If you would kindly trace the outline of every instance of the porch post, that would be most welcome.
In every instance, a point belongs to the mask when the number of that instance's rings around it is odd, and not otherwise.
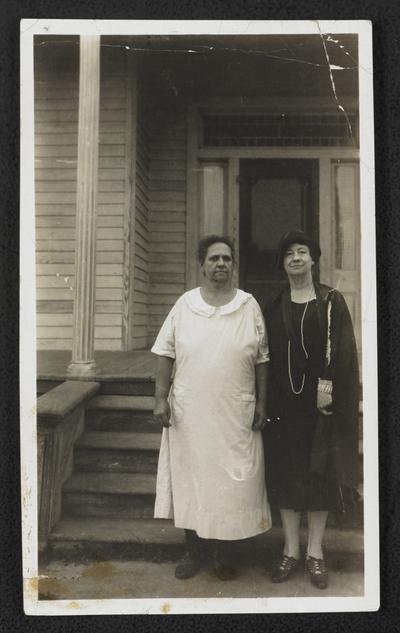
[[[99,122],[100,54],[100,35],[90,36],[80,36],[79,118],[78,127],[77,201],[76,224],[75,282],[72,360],[68,368],[68,375],[79,377],[95,375],[94,348],[95,287],[96,231],[96,208],[98,168]]]

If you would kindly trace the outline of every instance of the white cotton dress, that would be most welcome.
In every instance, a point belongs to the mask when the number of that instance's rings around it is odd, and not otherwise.
[[[238,289],[232,302],[220,307],[214,307],[206,303],[201,296],[200,288],[195,288],[181,296],[168,315],[151,350],[156,354],[176,359],[175,373],[169,397],[171,409],[171,428],[163,429],[158,466],[155,518],[174,518],[175,527],[195,530],[199,537],[210,539],[233,540],[248,538],[271,528],[271,516],[266,494],[263,446],[261,432],[252,430],[255,405],[255,364],[269,361],[263,318],[258,304],[252,295]]]

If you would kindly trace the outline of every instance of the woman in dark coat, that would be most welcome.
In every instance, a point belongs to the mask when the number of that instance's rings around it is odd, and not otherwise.
[[[322,549],[322,544],[328,511],[345,511],[354,505],[356,499],[358,447],[358,401],[359,383],[357,353],[351,318],[344,299],[338,291],[316,282],[313,277],[313,270],[321,254],[319,246],[302,231],[291,231],[283,236],[279,245],[278,266],[287,273],[289,284],[266,309],[265,315],[270,351],[270,373],[268,391],[268,412],[270,420],[265,433],[267,484],[271,503],[279,507],[285,540],[283,555],[272,574],[272,580],[277,583],[287,580],[299,562],[299,537],[301,512],[308,512],[308,540],[306,566],[312,583],[322,590],[329,583]]]

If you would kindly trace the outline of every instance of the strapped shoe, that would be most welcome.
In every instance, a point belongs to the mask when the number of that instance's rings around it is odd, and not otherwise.
[[[280,561],[273,571],[271,575],[271,580],[275,583],[279,583],[287,581],[298,564],[299,560],[294,558],[284,555]]]
[[[179,579],[187,579],[197,574],[200,568],[200,560],[198,556],[193,554],[192,552],[186,551],[183,557],[179,562],[175,570],[175,577]]]
[[[318,559],[310,556],[306,560],[306,568],[310,576],[311,583],[319,589],[323,589],[327,588],[328,584],[328,574],[326,568],[325,563],[323,559]]]

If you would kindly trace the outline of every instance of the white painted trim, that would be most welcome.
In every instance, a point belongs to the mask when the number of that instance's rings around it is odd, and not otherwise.
[[[236,254],[236,262],[233,280],[235,285],[239,286],[239,267],[240,263],[239,256],[239,240],[240,236],[239,223],[239,182],[238,180],[240,167],[239,166],[239,158],[235,157],[228,160],[227,175],[227,220],[227,232],[234,242]]]
[[[222,160],[232,158],[252,158],[256,159],[261,158],[286,159],[296,158],[297,159],[318,159],[324,157],[328,157],[332,159],[355,160],[359,158],[359,151],[352,148],[344,147],[291,147],[287,146],[277,147],[221,147],[214,148],[202,148],[198,150],[198,157],[204,159],[217,159]]]
[[[134,322],[134,315],[133,298],[135,279],[135,235],[136,213],[136,168],[137,146],[137,76],[136,59],[130,58],[127,67],[128,76],[127,78],[126,111],[125,182],[124,235],[124,248],[122,314],[122,349],[126,351],[132,349]]]
[[[318,216],[319,222],[319,239],[321,250],[321,255],[319,267],[321,281],[328,284],[332,284],[333,249],[332,228],[333,230],[332,209],[332,184],[331,157],[324,156],[319,158],[319,212]]]
[[[96,35],[81,35],[79,49],[79,97],[78,120],[76,219],[75,238],[75,278],[72,347],[72,360],[68,367],[68,377],[94,377],[96,370],[94,359],[94,346],[95,342],[94,323],[96,292],[96,223],[98,192],[99,122],[100,108],[100,37]]]
[[[322,281],[328,283],[332,281],[333,250],[332,231],[332,203],[331,162],[335,160],[350,161],[359,161],[359,153],[357,149],[346,147],[292,147],[288,146],[272,147],[201,147],[199,141],[201,134],[201,111],[213,107],[215,112],[228,113],[229,108],[233,113],[249,111],[248,105],[231,98],[213,98],[198,103],[191,110],[188,119],[188,199],[187,270],[194,268],[194,264],[188,260],[193,259],[198,237],[198,228],[201,218],[195,216],[200,212],[200,206],[195,199],[198,194],[198,182],[193,177],[193,170],[198,169],[198,161],[227,161],[227,231],[234,239],[237,252],[239,254],[239,192],[237,180],[239,173],[239,159],[313,159],[319,161],[319,207],[318,211],[319,231],[322,254],[320,262],[320,276]],[[277,108],[279,103],[282,108],[282,99],[259,98],[253,101],[253,105],[263,105]],[[304,108],[306,103],[301,98],[292,101],[291,110],[295,111],[295,104]],[[197,226],[196,240],[189,229],[192,223]],[[350,98],[346,104],[349,109],[355,107],[356,100]],[[187,287],[193,287],[198,279],[196,274],[186,279],[194,280],[191,285],[187,283]],[[319,106],[328,108],[328,100],[319,100]],[[236,270],[239,271],[239,255]],[[332,109],[332,103],[329,99],[330,109]],[[233,110],[236,101],[238,107]]]
[[[205,114],[216,115],[220,113],[229,114],[244,114],[248,113],[253,114],[260,113],[264,114],[291,113],[306,113],[312,115],[320,115],[329,113],[340,114],[336,104],[331,97],[314,97],[311,99],[307,97],[266,97],[262,96],[258,97],[249,97],[243,96],[237,97],[215,96],[197,102],[197,106],[200,111]],[[341,104],[348,114],[358,114],[358,99],[355,97],[342,97]]]
[[[224,232],[225,218],[225,175],[226,167],[224,163],[212,161],[200,164],[199,179],[200,181],[199,202],[200,235],[216,234],[220,235]]]
[[[189,108],[187,116],[187,181],[186,190],[187,194],[186,199],[186,252],[185,289],[191,289],[197,285],[197,264],[196,253],[199,231],[198,202],[198,114],[196,108]]]

